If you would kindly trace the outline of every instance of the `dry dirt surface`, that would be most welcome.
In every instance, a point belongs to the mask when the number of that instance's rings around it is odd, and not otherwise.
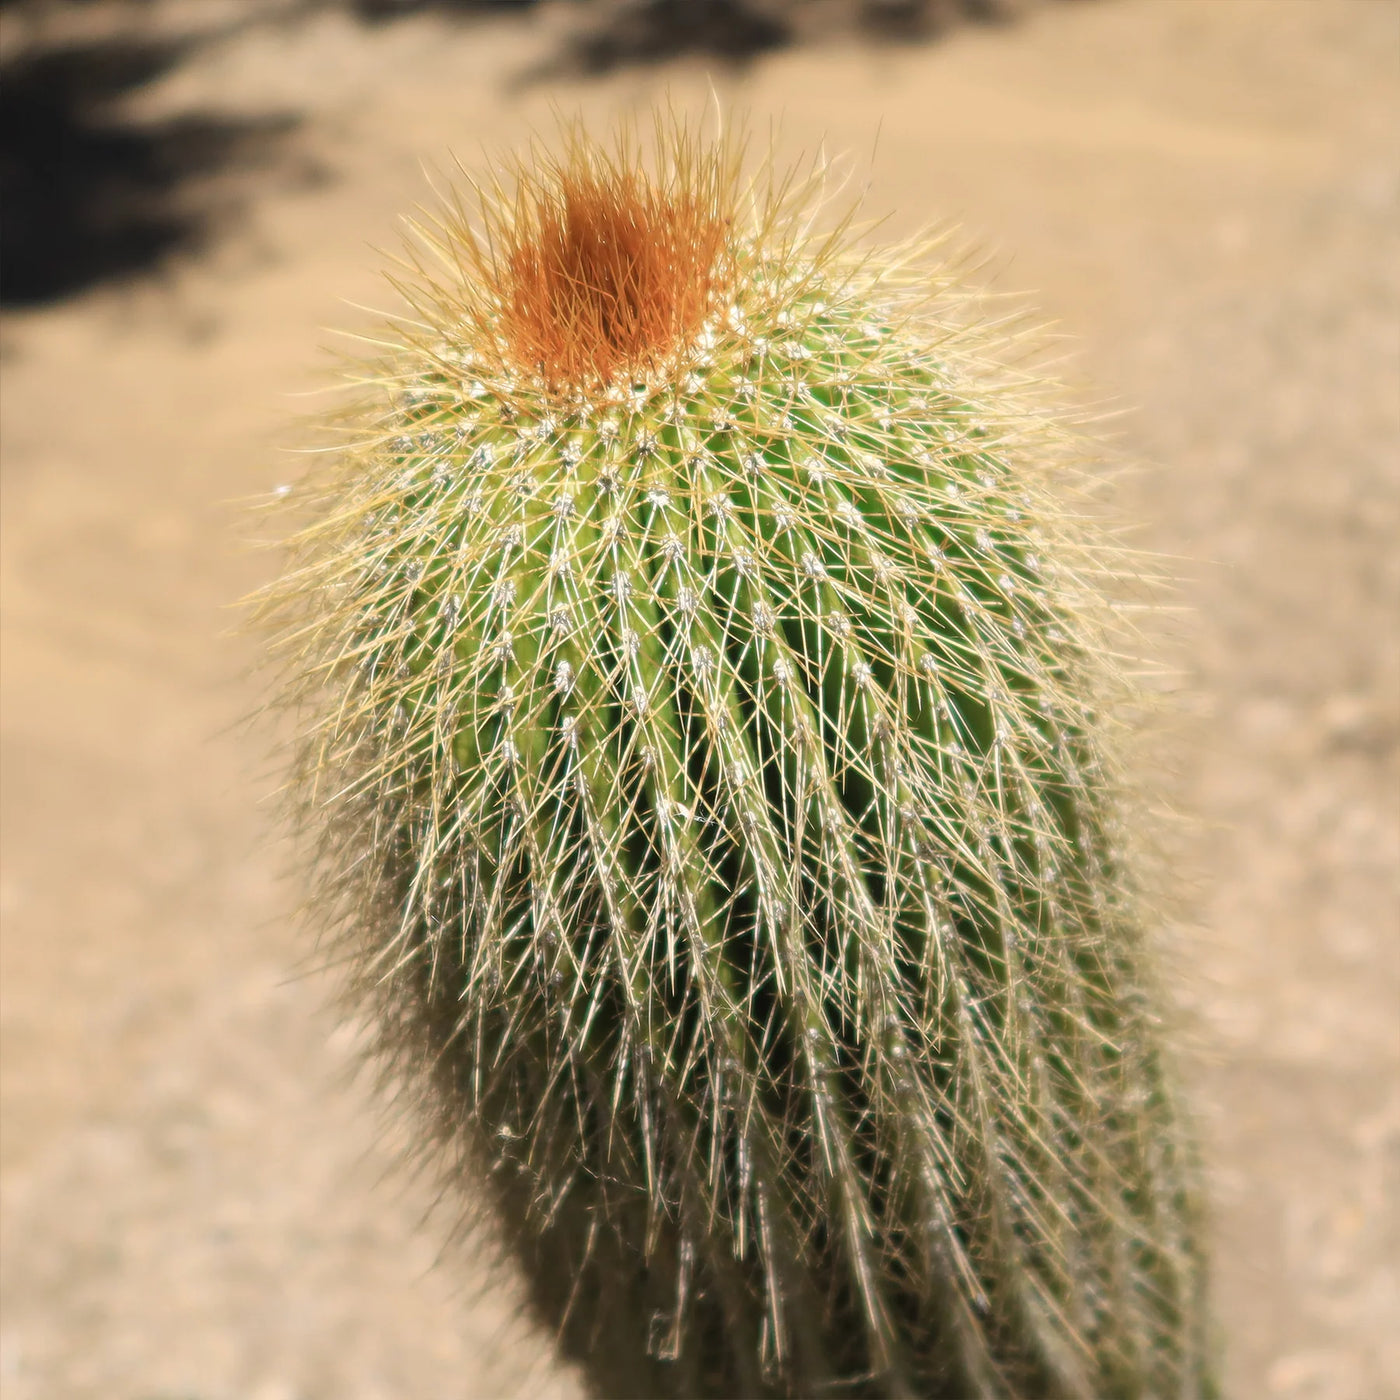
[[[1400,1395],[1400,898],[1400,616],[1400,9],[1390,0],[1095,0],[1033,7],[1014,25],[958,24],[930,43],[877,47],[836,38],[766,51],[738,70],[695,57],[544,80],[575,6],[468,17],[429,9],[370,24],[344,7],[160,2],[73,6],[60,17],[76,42],[117,18],[157,36],[203,26],[201,41],[113,83],[115,112],[165,141],[137,193],[153,207],[124,234],[37,245],[3,329],[3,1092],[0,1387],[6,1400],[454,1400],[578,1396],[578,1383],[513,1311],[511,1278],[488,1274],[481,1246],[447,1246],[452,1213],[393,1168],[395,1137],[351,1073],[354,1036],[325,1015],[326,983],[308,964],[269,807],[265,733],[237,726],[259,697],[232,604],[269,575],[273,560],[242,545],[244,502],[296,472],[294,421],[323,368],[324,327],[370,325],[360,307],[391,304],[376,271],[434,167],[519,141],[556,104],[598,125],[666,99],[699,109],[714,91],[788,151],[841,150],[892,235],[950,216],[992,251],[996,286],[1029,291],[1078,343],[1080,372],[1117,404],[1120,444],[1144,466],[1115,491],[1145,548],[1173,557],[1183,612],[1156,629],[1172,702],[1147,737],[1155,781],[1182,818],[1170,832],[1173,941],[1211,1175],[1229,1395],[1237,1400],[1382,1400]],[[238,147],[237,157],[180,183],[175,214],[159,204],[183,168]],[[6,55],[30,38],[22,8],[7,6]],[[81,285],[135,261],[161,251],[154,272]]]

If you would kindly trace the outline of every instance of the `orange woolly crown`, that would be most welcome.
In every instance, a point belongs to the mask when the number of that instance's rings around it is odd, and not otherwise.
[[[657,124],[654,161],[647,161],[638,141],[626,135],[609,150],[571,129],[559,157],[535,156],[512,169],[513,188],[473,186],[479,207],[471,212],[455,199],[436,229],[418,233],[457,274],[451,286],[430,279],[431,308],[423,306],[422,289],[411,298],[436,326],[457,325],[506,370],[538,378],[551,390],[585,389],[653,368],[693,341],[716,302],[729,290],[735,272],[731,240],[742,152],[731,143],[707,143],[678,125]]]

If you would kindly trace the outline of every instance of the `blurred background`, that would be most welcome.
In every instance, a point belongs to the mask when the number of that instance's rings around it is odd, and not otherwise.
[[[480,1244],[450,1244],[453,1210],[393,1167],[396,1133],[352,1074],[355,1032],[334,1026],[282,880],[265,733],[239,726],[261,694],[234,604],[275,566],[247,545],[246,501],[294,474],[303,394],[323,381],[330,326],[364,330],[392,300],[378,273],[433,170],[517,144],[557,107],[598,127],[662,101],[739,110],[786,155],[840,151],[890,237],[950,218],[992,255],[983,276],[999,290],[1029,292],[1071,340],[1074,373],[1112,408],[1117,450],[1139,465],[1112,493],[1142,547],[1169,557],[1181,607],[1151,631],[1169,699],[1144,736],[1142,763],[1169,819],[1170,946],[1208,1158],[1230,1397],[1247,1400],[1384,1400],[1400,1390],[1400,472],[1400,5],[1384,0],[586,0],[484,4],[391,0],[4,0],[0,5],[0,372],[3,490],[3,976],[0,982],[0,1389],[6,1400],[464,1400],[580,1395],[515,1309],[510,1278],[489,1275]]]

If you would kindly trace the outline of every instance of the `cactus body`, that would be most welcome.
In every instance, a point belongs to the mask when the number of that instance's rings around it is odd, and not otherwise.
[[[297,792],[317,848],[318,898],[401,1069],[484,1182],[539,1308],[601,1395],[1201,1396],[1209,1393],[1192,1170],[1154,1031],[1140,921],[1119,847],[1117,799],[1096,713],[1108,668],[1094,573],[1106,567],[1050,491],[1068,439],[1026,386],[988,359],[996,335],[970,316],[952,274],[904,275],[801,238],[790,200],[744,203],[730,157],[672,134],[653,177],[575,137],[565,158],[495,207],[488,238],[452,219],[432,237],[448,273],[410,285],[419,314],[360,405],[356,443],[307,486],[313,516],[275,600],[302,725]]]

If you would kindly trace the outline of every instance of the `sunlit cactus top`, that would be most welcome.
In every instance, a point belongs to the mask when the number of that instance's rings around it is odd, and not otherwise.
[[[740,148],[663,123],[654,143],[599,146],[574,131],[420,229],[399,287],[411,307],[355,398],[346,444],[295,493],[305,512],[291,568],[270,599],[300,733],[295,790],[319,875],[315,906],[437,1129],[482,1171],[540,1308],[603,1394],[1206,1395],[1191,1175],[1152,1029],[1139,928],[1097,714],[1113,671],[1102,594],[1119,561],[1073,517],[1078,440],[1048,408],[1046,388],[1007,366],[1012,340],[929,245],[864,256],[844,234],[814,235],[820,182],[744,176]]]

